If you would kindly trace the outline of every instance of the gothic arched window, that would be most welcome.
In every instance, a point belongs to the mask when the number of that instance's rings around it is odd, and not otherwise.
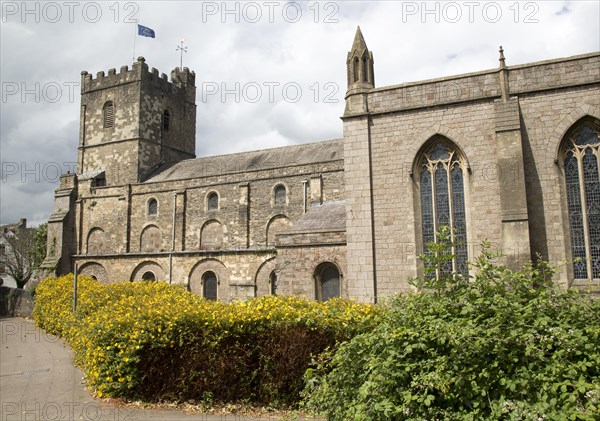
[[[359,58],[357,57],[355,57],[353,61],[353,82],[355,82],[359,81]]]
[[[110,128],[114,127],[114,119],[115,115],[114,104],[112,101],[108,101],[104,104],[103,109],[103,127],[106,128]]]
[[[600,278],[600,134],[600,121],[595,119],[591,121],[587,121],[574,127],[567,136],[563,150],[564,168],[569,218],[574,279],[589,280]]]
[[[456,149],[443,139],[437,139],[423,154],[419,162],[420,200],[421,206],[422,240],[424,252],[428,254],[425,244],[437,242],[436,234],[442,226],[451,227],[454,258],[434,274],[429,275],[438,277],[450,273],[458,273],[466,277],[468,273],[467,233],[464,190],[464,166]]]

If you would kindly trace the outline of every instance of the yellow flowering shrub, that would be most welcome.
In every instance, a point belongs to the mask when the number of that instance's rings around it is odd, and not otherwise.
[[[34,317],[38,325],[51,333],[62,336],[73,348],[77,362],[85,371],[89,386],[99,395],[152,401],[169,400],[211,400],[223,403],[242,401],[277,406],[294,404],[299,401],[303,383],[302,377],[314,356],[373,327],[379,312],[376,306],[340,299],[334,299],[321,303],[297,297],[270,296],[227,304],[206,300],[190,293],[182,287],[170,285],[163,282],[101,284],[90,278],[78,276],[78,303],[76,315],[72,313],[73,275],[43,280],[37,290]]]

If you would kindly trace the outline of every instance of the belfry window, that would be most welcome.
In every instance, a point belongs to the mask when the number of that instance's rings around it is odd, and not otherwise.
[[[597,119],[592,122],[588,121],[575,127],[567,137],[563,153],[565,180],[568,206],[574,278],[582,280],[600,279],[600,131],[600,123]]]
[[[419,170],[422,234],[423,249],[427,248],[425,244],[438,241],[436,233],[443,226],[451,227],[453,248],[452,253],[455,257],[443,267],[430,275],[438,277],[451,273],[455,273],[468,276],[468,264],[466,218],[464,194],[463,165],[456,150],[443,140],[439,140],[426,150],[420,161]]]
[[[104,104],[103,109],[103,127],[106,128],[110,128],[114,127],[114,119],[115,115],[114,104],[112,101],[108,101]]]

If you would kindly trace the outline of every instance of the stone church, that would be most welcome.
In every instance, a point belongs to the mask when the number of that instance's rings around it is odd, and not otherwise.
[[[175,68],[169,77],[148,66],[142,56],[132,65],[97,73],[96,77],[82,71],[80,125],[77,174],[64,174],[55,193],[55,208],[49,220],[47,266],[60,274],[76,270],[104,282],[159,280],[182,285],[209,299],[229,300],[269,294],[296,294],[323,301],[337,295],[367,301],[410,289],[406,279],[423,272],[419,258],[424,243],[435,241],[437,229],[443,225],[452,227],[456,245],[452,263],[441,270],[470,275],[468,261],[476,257],[483,239],[502,251],[504,263],[514,267],[537,256],[555,262],[568,262],[555,281],[565,287],[600,286],[600,52],[508,67],[501,48],[498,68],[448,77],[376,88],[373,56],[358,28],[346,62],[347,80],[342,139],[227,155],[195,158],[196,99],[195,73],[187,68]]]

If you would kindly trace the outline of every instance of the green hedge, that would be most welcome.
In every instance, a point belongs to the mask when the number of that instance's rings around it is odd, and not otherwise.
[[[305,407],[311,411],[326,414],[330,420],[564,420],[600,420],[600,302],[573,290],[558,290],[552,280],[553,270],[541,261],[537,267],[529,265],[516,272],[492,262],[493,256],[484,244],[483,254],[474,265],[477,276],[469,281],[457,276],[427,277],[412,282],[421,292],[393,297],[374,331],[355,336],[327,358],[323,357],[319,369],[308,369]],[[429,255],[431,268],[440,267],[453,255],[437,252]]]
[[[51,333],[64,337],[74,350],[77,363],[84,369],[89,386],[99,395],[151,401],[178,401],[191,400],[224,403],[241,402],[282,407],[297,404],[303,385],[302,377],[314,356],[374,326],[378,310],[370,305],[337,299],[322,303],[291,297],[266,297],[228,304],[209,301],[188,292],[181,287],[161,283],[119,283],[104,285],[80,275],[78,286],[79,297],[77,315],[72,314],[73,276],[69,275],[56,279],[46,279],[38,286],[34,316],[37,324]]]

